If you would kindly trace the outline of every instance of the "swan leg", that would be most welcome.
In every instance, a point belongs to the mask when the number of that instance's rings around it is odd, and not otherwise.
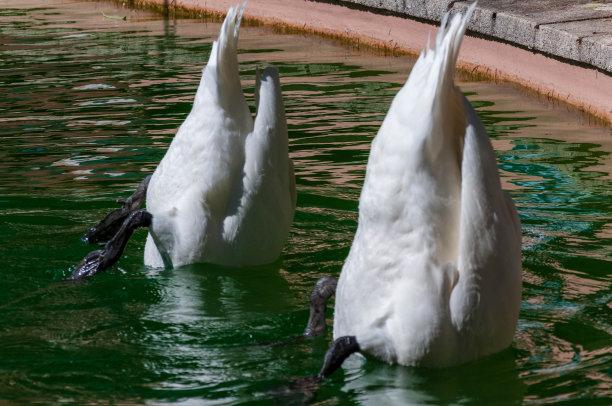
[[[344,336],[334,340],[334,341],[329,349],[326,353],[324,359],[324,364],[317,376],[318,381],[326,378],[339,368],[347,357],[356,352],[360,352],[360,348],[355,336]]]
[[[122,225],[126,218],[133,212],[141,208],[145,201],[147,188],[152,175],[148,175],[141,182],[134,193],[125,200],[120,199],[116,202],[124,204],[121,208],[113,210],[100,221],[97,225],[86,232],[83,238],[86,242],[93,243],[103,241],[107,241],[115,235]]]
[[[318,279],[311,294],[310,301],[310,315],[307,327],[302,335],[280,341],[261,343],[257,346],[273,346],[290,344],[308,338],[312,338],[324,334],[326,330],[326,307],[327,301],[331,296],[335,294],[338,278],[326,276]]]
[[[123,222],[119,230],[112,239],[103,245],[103,249],[94,251],[88,254],[79,264],[68,279],[72,281],[79,280],[92,276],[111,267],[115,263],[119,260],[131,236],[136,229],[142,227],[147,227],[151,225],[152,215],[144,210],[138,210],[131,213]]]
[[[303,335],[307,337],[316,337],[326,332],[326,307],[327,301],[331,296],[335,294],[338,281],[338,278],[326,276],[319,279],[316,283],[310,298],[310,315],[308,323]]]

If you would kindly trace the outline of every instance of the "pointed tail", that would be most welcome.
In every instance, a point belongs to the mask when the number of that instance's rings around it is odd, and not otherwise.
[[[429,48],[429,42],[418,59],[402,92],[406,95],[402,98],[410,98],[410,102],[404,102],[403,106],[408,106],[414,110],[409,117],[427,117],[428,129],[421,134],[426,137],[425,144],[432,160],[436,162],[444,150],[453,150],[454,160],[458,165],[461,160],[462,139],[465,132],[465,125],[466,121],[462,93],[454,85],[455,66],[467,24],[476,6],[475,1],[464,15],[458,14],[450,18],[450,13],[446,13],[441,22],[433,48]],[[419,102],[414,101],[418,97]]]
[[[232,102],[225,96],[230,95],[242,94],[240,82],[237,55],[237,47],[239,30],[242,17],[247,0],[240,7],[236,6],[230,8],[222,25],[218,39],[213,44],[208,63],[204,69],[202,80],[206,85],[211,94],[223,105],[230,107],[226,103]]]
[[[467,25],[476,6],[477,0],[469,7],[464,15],[456,14],[449,23],[450,12],[447,12],[442,19],[440,28],[436,36],[436,42],[433,49],[426,49],[424,52],[426,58],[431,52],[434,59],[434,67],[440,76],[438,81],[440,89],[453,84],[454,71],[462,41]]]

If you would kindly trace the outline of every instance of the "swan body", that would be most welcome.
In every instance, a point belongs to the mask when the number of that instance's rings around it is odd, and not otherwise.
[[[361,351],[388,362],[433,367],[443,367],[463,363],[501,350],[510,345],[516,328],[521,296],[521,226],[513,201],[501,188],[494,151],[484,127],[473,108],[454,83],[454,70],[462,38],[474,6],[464,16],[456,15],[448,24],[448,13],[443,20],[433,49],[426,49],[419,57],[406,83],[396,96],[372,144],[359,205],[358,229],[338,281],[333,328],[334,337],[355,336]]]
[[[145,248],[144,260],[146,265],[157,267],[173,267],[193,263],[212,263],[228,266],[246,266],[270,263],[277,259],[288,234],[296,204],[295,183],[292,163],[288,156],[287,126],[277,69],[266,68],[256,86],[258,97],[257,115],[254,123],[241,88],[237,57],[237,41],[242,9],[230,8],[221,29],[218,40],[214,42],[208,63],[204,69],[191,112],[177,132],[167,152],[153,174],[148,187],[146,199],[147,209],[153,218]]]

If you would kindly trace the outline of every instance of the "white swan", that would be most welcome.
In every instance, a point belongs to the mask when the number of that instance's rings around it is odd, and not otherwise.
[[[270,263],[277,259],[287,238],[296,206],[296,195],[293,165],[288,155],[288,134],[278,72],[275,68],[266,68],[256,84],[257,115],[254,123],[241,88],[237,57],[237,44],[240,21],[246,1],[240,9],[230,8],[221,28],[219,39],[215,41],[196,94],[192,110],[177,132],[165,155],[149,180],[145,180],[139,188],[141,199],[132,198],[142,204],[145,189],[147,212],[137,215],[133,207],[116,210],[125,212],[118,224],[129,215],[118,232],[103,250],[89,254],[73,273],[71,280],[87,277],[111,266],[119,257],[133,230],[138,227],[149,226],[149,232],[144,255],[144,264],[155,267],[175,267],[192,263],[213,263],[226,266],[249,266]],[[101,234],[109,235],[106,218],[85,236],[94,243]],[[113,235],[118,227],[109,227]]]
[[[406,83],[396,96],[380,129],[372,144],[359,205],[358,229],[337,283],[333,329],[334,341],[319,377],[325,377],[335,369],[350,352],[360,351],[387,362],[413,366],[444,367],[463,363],[502,350],[511,344],[516,327],[521,297],[522,274],[521,259],[521,226],[513,201],[501,188],[495,154],[484,127],[476,113],[453,80],[456,61],[468,20],[474,9],[474,3],[464,16],[456,15],[447,26],[448,14],[444,17],[433,49],[426,49],[419,57]]]
[[[261,81],[255,127],[241,88],[236,51],[241,12],[237,16],[237,8],[230,8],[217,41],[213,45],[211,55],[195,97],[193,109],[178,131],[166,154],[155,171],[149,185],[147,195],[147,210],[154,215],[145,250],[145,265],[156,266],[172,266],[201,262],[233,266],[255,265],[269,263],[277,259],[288,234],[296,203],[293,167],[288,155],[287,127],[277,71],[271,67],[265,70]]]

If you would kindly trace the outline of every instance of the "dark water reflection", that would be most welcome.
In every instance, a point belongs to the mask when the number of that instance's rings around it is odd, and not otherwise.
[[[516,340],[509,350],[466,366],[442,370],[405,369],[352,356],[340,372],[314,392],[297,378],[317,372],[331,336],[273,346],[260,344],[299,335],[307,319],[309,291],[320,275],[338,274],[356,229],[357,205],[371,141],[393,97],[409,73],[414,59],[377,57],[324,40],[296,35],[278,35],[266,27],[242,27],[239,48],[243,87],[251,106],[256,68],[274,63],[280,70],[290,130],[290,152],[296,167],[299,206],[284,255],[277,263],[252,269],[229,269],[197,264],[170,271],[148,269],[141,264],[145,233],[137,233],[117,268],[77,286],[56,283],[69,275],[74,264],[91,249],[79,240],[84,230],[153,171],[187,113],[220,23],[211,21],[161,20],[148,12],[117,8],[109,3],[11,1],[0,3],[0,132],[0,256],[0,400],[19,403],[127,403],[218,404],[252,402],[350,404],[506,404],[566,401],[606,404],[610,395],[612,356],[611,221],[612,130],[557,105],[520,92],[509,86],[463,80],[461,85],[485,122],[498,154],[502,181],[518,203],[524,234],[524,294]],[[101,14],[127,16],[127,21],[105,18]]]

